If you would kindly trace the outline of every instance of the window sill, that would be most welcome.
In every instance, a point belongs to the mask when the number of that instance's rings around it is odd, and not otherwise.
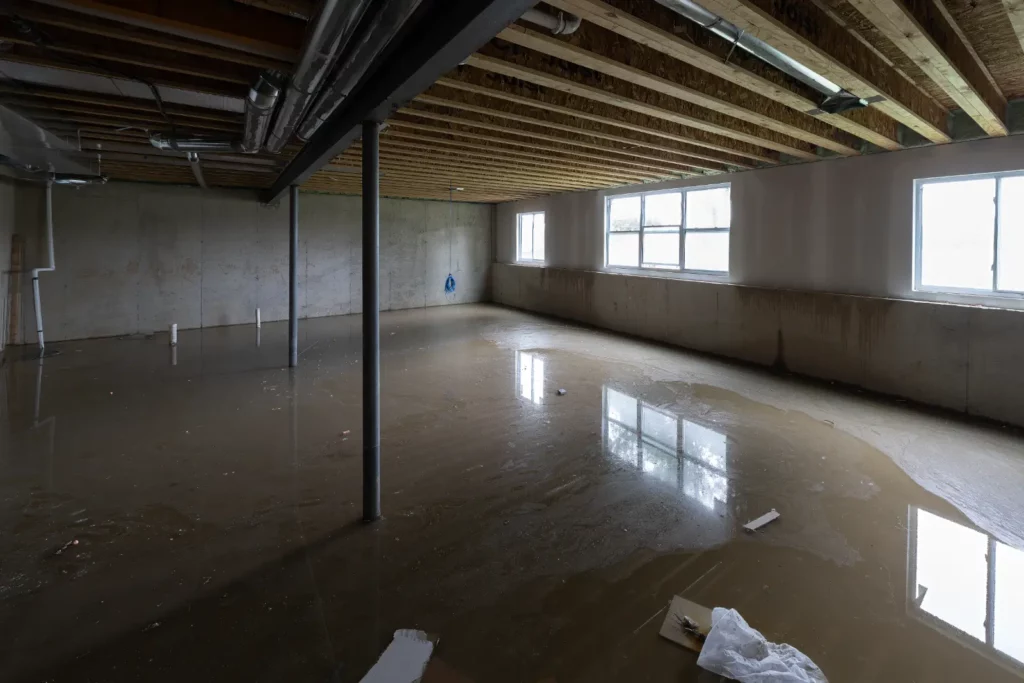
[[[1024,293],[1006,292],[995,292],[980,290],[954,290],[916,287],[908,294],[909,298],[920,301],[960,305],[979,306],[1020,310],[1024,308]]]
[[[661,278],[668,279],[716,282],[729,282],[730,273],[721,271],[678,270],[645,268],[639,268],[616,266],[604,266],[601,271],[611,274],[615,274]]]
[[[547,265],[546,261],[538,260],[531,260],[519,259],[515,261],[515,265],[535,267],[546,267]]]

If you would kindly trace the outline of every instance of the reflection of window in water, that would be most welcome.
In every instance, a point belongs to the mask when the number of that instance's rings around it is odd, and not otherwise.
[[[1018,671],[1024,667],[1024,553],[981,533],[918,508],[910,509],[908,554],[908,609],[910,613],[967,645]]]
[[[679,487],[684,494],[713,511],[717,501],[726,502],[728,498],[727,461],[727,448],[725,435],[658,409],[622,392],[606,387],[604,393],[603,431],[606,448],[615,457],[658,479]]]
[[[544,393],[544,360],[535,354],[530,352],[516,351],[517,367],[517,383],[518,395],[536,404],[541,404]]]

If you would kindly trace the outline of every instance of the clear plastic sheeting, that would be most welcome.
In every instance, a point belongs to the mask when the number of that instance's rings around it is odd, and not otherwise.
[[[703,645],[697,664],[708,671],[745,683],[828,683],[825,675],[808,657],[788,644],[769,643],[762,634],[748,625],[735,609],[714,608],[712,612],[712,627]]]

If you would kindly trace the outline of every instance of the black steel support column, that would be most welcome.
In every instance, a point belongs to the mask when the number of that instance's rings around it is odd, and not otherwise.
[[[289,367],[297,367],[298,363],[298,270],[297,266],[298,252],[298,186],[290,185],[290,237],[289,242],[290,246],[289,253],[289,330],[288,334],[289,354]]]
[[[363,340],[363,521],[370,522],[381,517],[380,495],[380,415],[379,322],[379,123],[368,119],[362,123],[362,306]]]

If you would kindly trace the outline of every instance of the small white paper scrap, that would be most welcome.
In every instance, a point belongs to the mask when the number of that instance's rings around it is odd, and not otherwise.
[[[748,531],[754,531],[780,517],[780,515],[774,508],[771,511],[749,522],[742,527]]]
[[[415,683],[420,681],[431,656],[434,645],[423,631],[407,629],[396,630],[392,641],[375,664],[361,680],[361,683]]]

